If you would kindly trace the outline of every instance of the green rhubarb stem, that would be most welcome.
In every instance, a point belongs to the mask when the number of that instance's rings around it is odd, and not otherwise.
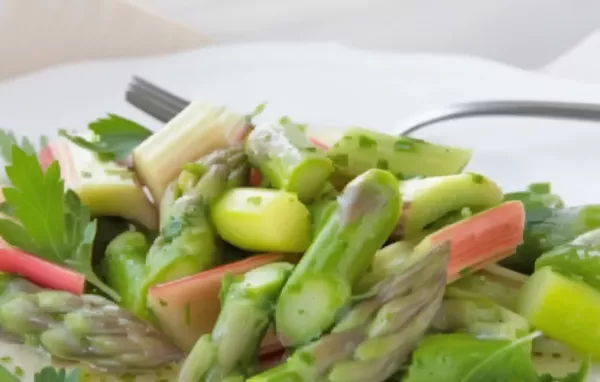
[[[276,325],[278,333],[285,344],[298,346],[318,337],[333,324],[339,311],[350,302],[353,285],[369,266],[376,252],[386,241],[398,220],[400,200],[397,180],[390,172],[374,169],[366,172],[355,179],[348,185],[337,200],[337,208],[330,216],[302,258],[283,290],[276,307]]]
[[[167,337],[107,299],[96,295],[74,295],[67,292],[47,290],[42,289],[20,278],[4,274],[0,281],[0,331],[13,335],[29,345],[42,348],[52,356],[66,360],[81,362],[99,370],[118,373],[158,367],[181,359],[183,354]]]
[[[285,282],[293,269],[293,265],[286,263],[273,263],[255,269],[241,276],[226,277],[221,290],[222,308],[212,334],[201,337],[182,367],[179,378],[179,382],[215,382],[238,378],[247,374],[256,359],[260,343],[269,325],[274,304]]]
[[[439,176],[459,173],[468,163],[472,154],[470,150],[444,146],[406,137],[398,137],[362,128],[353,128],[346,131],[342,137],[329,149],[328,155],[334,162],[337,174],[350,179],[369,169],[376,168],[384,169],[394,173],[400,180],[416,176]]]
[[[326,154],[316,148],[310,141],[306,135],[304,126],[295,124],[286,118],[282,118],[277,124],[268,124],[257,126],[248,136],[245,147],[251,163],[259,169],[261,173],[273,187],[296,193],[302,201],[310,201],[320,194],[333,170],[333,164]]]
[[[149,245],[144,235],[139,232],[124,232],[111,241],[106,250],[106,255],[104,261],[105,275],[107,283],[118,293],[121,298],[121,305],[132,312],[140,318],[147,320],[148,316],[145,301],[145,294],[141,294],[142,288],[142,284],[146,276],[145,259],[149,249]]]

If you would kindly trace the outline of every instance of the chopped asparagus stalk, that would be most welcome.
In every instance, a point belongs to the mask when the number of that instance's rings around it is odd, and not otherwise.
[[[111,241],[106,251],[106,256],[104,260],[105,275],[107,283],[118,293],[121,298],[121,305],[133,313],[140,318],[147,320],[148,316],[145,301],[146,296],[142,294],[142,284],[146,276],[146,268],[145,263],[146,255],[149,249],[149,245],[144,234],[137,232],[124,232]]]
[[[238,188],[229,191],[218,201],[211,210],[211,217],[220,236],[226,241],[242,249],[259,252],[292,252],[301,253],[307,249],[311,240],[311,231],[309,211],[298,199],[297,195],[289,192],[275,190],[254,188]]]
[[[521,291],[519,311],[530,323],[550,337],[558,340],[571,347],[583,356],[591,356],[593,360],[600,360],[600,323],[598,319],[600,315],[600,292],[580,281],[570,279],[555,272],[549,267],[545,267],[536,271],[528,280]]]
[[[403,212],[395,234],[398,238],[414,239],[422,235],[427,226],[442,218],[452,211],[458,211],[466,207],[475,211],[479,211],[496,206],[502,202],[503,194],[499,186],[487,178],[479,174],[463,173],[463,174],[408,180],[400,183],[400,191],[403,197]]]
[[[412,350],[425,333],[440,306],[446,283],[445,272],[450,246],[446,243],[426,253],[415,254],[413,265],[380,273],[385,276],[373,285],[372,289],[366,292],[365,297],[356,301],[350,309],[342,315],[332,331],[313,342],[298,349],[288,358],[284,364],[250,378],[247,382],[327,381],[336,382],[382,382],[398,371]]]
[[[31,345],[39,346],[51,355],[66,360],[81,362],[99,370],[118,373],[154,368],[180,360],[184,355],[169,339],[146,323],[136,318],[107,299],[94,295],[85,295],[77,296],[69,293],[42,289],[22,279],[3,274],[0,284],[2,288],[0,300],[0,331],[13,335]]]
[[[179,382],[202,382],[235,380],[248,374],[253,363],[256,359],[260,342],[268,327],[274,303],[293,268],[290,263],[273,263],[255,269],[242,276],[237,276],[225,280],[221,291],[223,308],[211,335],[202,336],[182,366],[179,378]]]
[[[198,162],[187,164],[185,170],[173,183],[173,202],[171,206],[162,206],[168,215],[163,221],[160,234],[152,245],[146,258],[147,276],[141,292],[145,295],[150,286],[179,279],[205,270],[218,264],[221,254],[221,242],[208,215],[210,205],[230,188],[238,187],[247,179],[248,168],[245,156],[240,148],[230,148],[216,151],[202,158]]]
[[[248,135],[245,148],[251,163],[258,168],[271,185],[276,188],[291,192],[297,193],[300,200],[309,201],[313,199],[323,190],[329,177],[333,171],[333,164],[322,151],[318,150],[309,140],[304,131],[304,127],[293,123],[286,118],[282,118],[277,124],[266,124],[258,126]]]
[[[416,176],[439,176],[457,174],[466,166],[470,159],[472,154],[469,150],[438,145],[407,137],[397,137],[361,128],[353,128],[346,131],[342,137],[329,149],[328,155],[335,164],[336,172],[347,179],[351,179],[369,169],[376,168],[387,170],[393,173],[400,179],[404,179]]]
[[[66,187],[75,191],[84,205],[88,207],[93,215],[100,216],[119,216],[139,223],[151,230],[156,230],[158,226],[158,214],[156,209],[149,200],[136,177],[135,173],[126,167],[113,161],[101,159],[98,155],[71,142],[64,138],[60,138],[49,144],[44,151],[47,161],[54,160],[58,161]]]
[[[167,186],[179,173],[186,163],[193,162],[217,149],[222,149],[232,145],[239,144],[247,134],[250,127],[245,116],[233,112],[223,107],[218,107],[198,101],[194,101],[182,111],[163,128],[148,138],[134,150],[133,155],[134,166],[143,183],[148,187],[156,203],[160,202]]]
[[[377,251],[387,239],[398,219],[400,200],[396,179],[391,173],[381,170],[370,170],[350,182],[338,199],[336,211],[332,214],[310,246],[284,288],[277,304],[276,313],[276,328],[284,344],[300,345],[318,337],[333,324],[339,311],[350,302],[353,285],[367,269]]]

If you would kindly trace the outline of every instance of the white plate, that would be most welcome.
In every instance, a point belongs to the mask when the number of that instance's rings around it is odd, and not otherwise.
[[[266,101],[270,104],[262,118],[267,119],[284,115],[319,126],[337,126],[360,125],[388,132],[399,132],[398,122],[418,112],[450,103],[478,99],[537,99],[600,102],[600,89],[521,70],[485,60],[455,56],[411,55],[371,52],[347,48],[338,44],[246,44],[214,47],[155,59],[95,62],[60,67],[17,79],[0,85],[0,126],[13,129],[27,135],[52,134],[59,128],[85,129],[88,122],[109,112],[120,114],[138,121],[152,128],[159,128],[159,123],[125,103],[124,91],[133,74],[140,75],[186,98],[226,104],[240,111],[251,111],[256,104]],[[478,118],[431,127],[418,136],[431,140],[475,148],[475,157],[468,169],[488,174],[508,190],[518,189],[534,181],[552,181],[554,188],[570,204],[600,202],[600,181],[595,178],[600,157],[600,129],[593,123],[526,119]],[[19,354],[17,362],[28,371],[38,368],[34,358]],[[0,346],[0,352],[9,352],[15,349]]]

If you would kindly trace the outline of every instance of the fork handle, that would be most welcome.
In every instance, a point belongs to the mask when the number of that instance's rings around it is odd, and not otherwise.
[[[600,105],[591,103],[535,101],[508,100],[510,101],[480,101],[461,103],[452,105],[425,113],[412,118],[409,121],[401,123],[405,126],[409,126],[399,135],[407,136],[427,126],[440,122],[457,119],[482,116],[515,116],[548,118],[571,119],[586,121],[600,121]]]

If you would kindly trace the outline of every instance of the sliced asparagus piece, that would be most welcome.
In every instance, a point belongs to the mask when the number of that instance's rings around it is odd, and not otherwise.
[[[391,173],[374,169],[366,172],[352,181],[337,200],[337,210],[333,212],[308,249],[285,286],[277,303],[275,319],[277,331],[284,344],[298,346],[318,337],[333,324],[340,310],[351,302],[352,286],[367,269],[377,251],[387,240],[398,219],[400,200],[397,181]]]
[[[504,196],[499,186],[489,179],[479,174],[463,173],[463,174],[407,180],[400,183],[400,189],[403,199],[402,207],[403,211],[401,218],[395,233],[396,237],[411,240],[423,234],[424,229],[430,224],[442,218],[452,211],[458,211],[466,207],[477,212],[500,204]]]
[[[223,149],[236,144],[240,144],[251,127],[246,116],[231,111],[224,107],[218,107],[199,101],[194,101],[182,111],[165,126],[136,147],[133,153],[133,161],[136,172],[150,191],[156,203],[160,203],[164,192],[170,182],[175,179],[186,163],[192,162],[218,149]]]
[[[216,324],[211,335],[205,335],[200,338],[183,365],[179,377],[179,382],[216,382],[239,378],[247,375],[257,356],[259,345],[269,325],[274,303],[293,268],[290,263],[273,263],[255,269],[242,276],[233,276],[225,280],[221,291],[222,297],[222,309]]]
[[[328,154],[335,164],[336,173],[347,179],[351,179],[369,169],[376,168],[387,170],[393,173],[400,179],[404,179],[416,176],[439,176],[457,174],[466,166],[470,159],[472,154],[470,150],[433,144],[424,141],[406,137],[398,137],[362,128],[351,128],[329,149]]]
[[[67,292],[44,290],[20,278],[2,274],[0,278],[0,330],[12,335],[33,346],[40,346],[51,355],[62,359],[81,362],[99,370],[115,373],[122,373],[156,367],[180,360],[183,356],[182,352],[161,333],[105,298],[94,295],[74,295]]]
[[[448,242],[425,253],[415,254],[410,264],[405,267],[397,267],[378,282],[365,294],[365,298],[355,303],[350,310],[343,315],[330,333],[295,351],[284,364],[275,368],[250,378],[247,382],[308,382],[312,381],[343,382],[382,382],[398,371],[412,350],[425,333],[440,306],[446,283],[446,268],[450,247]]]
[[[296,193],[302,201],[310,201],[322,191],[329,177],[333,171],[333,165],[324,152],[317,149],[306,136],[304,126],[293,123],[288,118],[283,118],[276,124],[266,124],[257,126],[249,135],[246,141],[245,147],[251,163],[258,168],[271,185],[279,189]]]
[[[307,208],[298,198],[296,194],[279,190],[255,188],[236,188],[229,191],[219,199],[211,210],[211,216],[218,233],[224,240],[237,247],[245,250],[257,252],[274,252],[301,253],[305,251],[310,244],[311,238],[310,214]]]
[[[148,287],[160,283],[175,280],[215,266],[219,260],[219,239],[208,217],[208,210],[211,204],[228,189],[239,186],[248,180],[248,168],[245,155],[239,147],[215,151],[197,162],[188,164],[171,186],[173,203],[169,206],[163,205],[161,209],[167,214],[162,219],[161,235],[154,241],[146,259],[146,263],[148,275],[142,293],[146,292]]]
[[[104,262],[105,274],[107,283],[118,293],[121,298],[121,305],[132,312],[138,317],[147,320],[148,316],[145,301],[145,296],[141,295],[142,284],[146,276],[146,270],[145,263],[146,255],[150,247],[144,235],[139,232],[124,232],[111,241],[107,248]]]

